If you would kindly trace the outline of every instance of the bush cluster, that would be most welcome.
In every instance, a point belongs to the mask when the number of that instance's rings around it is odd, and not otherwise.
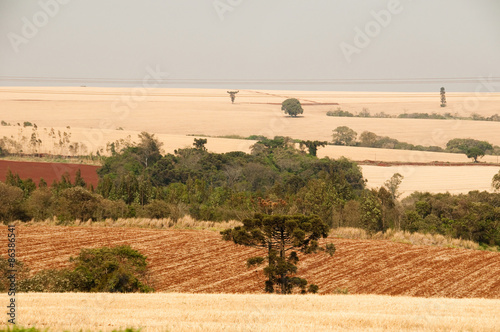
[[[397,115],[392,116],[384,112],[380,112],[373,115],[370,114],[369,110],[365,108],[357,114],[348,111],[344,111],[340,107],[335,110],[331,110],[326,113],[327,116],[342,117],[359,117],[382,118],[397,118],[420,119],[437,119],[441,120],[456,119],[462,120],[485,121],[491,121],[500,122],[500,115],[496,114],[488,117],[482,116],[474,112],[470,117],[463,117],[456,115],[447,112],[443,114],[433,113],[429,114],[429,113],[418,112],[410,113],[402,113],[396,116]]]
[[[17,280],[16,291],[21,292],[119,292],[123,293],[132,292],[150,292],[154,290],[149,284],[146,257],[129,246],[125,245],[111,248],[106,247],[90,249],[82,249],[78,256],[70,259],[74,267],[65,269],[53,269],[43,270],[29,277],[29,271],[22,263],[18,262]],[[7,277],[9,269],[6,258],[0,257],[0,292],[6,292],[8,283]]]

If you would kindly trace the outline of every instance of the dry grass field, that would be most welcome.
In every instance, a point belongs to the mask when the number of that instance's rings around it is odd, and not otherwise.
[[[380,135],[386,135],[414,144],[443,146],[450,138],[469,137],[487,140],[500,146],[499,123],[479,121],[356,118],[341,118],[327,117],[325,112],[339,107],[352,112],[358,112],[367,107],[372,114],[382,111],[391,114],[411,113],[415,112],[440,113],[448,112],[465,116],[475,113],[487,116],[500,112],[500,93],[447,93],[448,108],[439,107],[439,93],[393,93],[265,91],[241,90],[237,96],[235,104],[231,104],[225,89],[137,89],[60,87],[56,88],[42,87],[1,87],[0,92],[0,118],[7,122],[15,123],[25,121],[35,122],[42,127],[59,127],[92,128],[92,134],[121,127],[126,130],[141,131],[173,135],[204,134],[215,136],[236,134],[243,136],[258,134],[270,137],[280,135],[303,139],[331,140],[331,131],[338,126],[345,125],[360,133],[366,129]],[[279,104],[288,97],[296,97],[306,104],[304,116],[299,118],[284,117]],[[321,103],[339,103],[339,105],[316,105]]]
[[[441,192],[449,192],[453,194],[466,193],[473,190],[486,191],[492,191],[491,185],[491,181],[494,175],[499,172],[500,167],[496,166],[418,166],[406,165],[382,167],[378,166],[364,165],[361,166],[364,177],[368,179],[367,186],[370,188],[377,188],[383,185],[394,173],[399,173],[405,177],[399,189],[401,197],[405,197],[416,191]]]
[[[285,296],[260,294],[181,294],[177,293],[149,294],[107,294],[99,293],[89,294],[75,293],[65,294],[43,293],[18,293],[18,323],[23,326],[49,327],[51,331],[109,331],[113,329],[129,327],[143,327],[143,331],[281,331],[286,332],[305,331],[497,331],[500,324],[500,300],[391,297],[376,295],[294,295]],[[7,297],[1,294],[1,302],[5,303]]]
[[[49,268],[60,268],[69,266],[69,256],[77,256],[81,248],[122,245],[128,244],[147,256],[151,271],[151,280],[156,291],[163,292],[204,293],[263,293],[264,276],[260,268],[246,269],[246,259],[261,254],[259,250],[222,241],[219,233],[207,230],[155,229],[120,227],[44,226],[17,226],[17,258],[26,264],[33,272]],[[318,285],[320,294],[335,294],[337,290],[347,288],[350,294],[372,294],[429,297],[484,298],[500,299],[500,253],[475,250],[457,249],[400,243],[384,240],[363,240],[330,237],[337,249],[333,258],[324,253],[301,256],[298,268],[299,275]],[[7,237],[0,239],[0,254],[6,255]],[[7,229],[3,225],[0,232],[5,233]]]

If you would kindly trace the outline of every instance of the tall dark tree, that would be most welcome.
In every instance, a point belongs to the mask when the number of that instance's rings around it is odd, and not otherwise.
[[[317,151],[318,147],[322,147],[326,146],[327,142],[325,141],[316,141],[318,140],[312,141],[308,140],[306,141],[301,141],[300,145],[303,146],[307,147],[309,154],[313,156],[317,156]]]
[[[441,101],[441,105],[439,106],[443,107],[446,107],[446,103],[445,88],[443,87],[441,87],[440,91]]]
[[[85,188],[86,186],[86,184],[81,174],[81,170],[79,169],[78,169],[75,175],[75,179],[74,186],[79,186]]]
[[[243,226],[238,226],[221,232],[223,239],[238,244],[267,250],[267,257],[253,257],[247,260],[247,266],[260,265],[267,259],[268,264],[263,270],[268,279],[265,283],[265,291],[269,293],[278,292],[282,294],[291,294],[294,287],[300,288],[301,293],[311,292],[315,293],[319,288],[312,283],[306,291],[307,280],[296,276],[298,259],[297,251],[307,254],[323,250],[333,255],[335,248],[332,242],[323,248],[319,246],[317,240],[328,236],[329,227],[316,215],[307,216],[303,215],[268,215],[256,214],[253,218],[243,220]]]
[[[205,143],[206,145],[207,143],[207,139],[199,138],[200,139],[195,138],[194,141],[193,145],[196,149],[206,151]]]
[[[289,98],[282,102],[282,105],[281,110],[293,117],[295,117],[298,115],[303,113],[303,109],[301,105],[299,100],[295,98]]]

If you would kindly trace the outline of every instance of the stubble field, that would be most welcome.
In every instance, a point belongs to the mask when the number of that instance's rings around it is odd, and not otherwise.
[[[122,327],[143,327],[142,331],[207,331],[211,332],[228,331],[280,331],[284,332],[307,331],[447,331],[497,331],[500,324],[500,300],[392,297],[377,295],[291,295],[287,296],[254,294],[185,294],[173,293],[151,294],[81,294],[28,293],[18,295],[19,308],[19,323],[26,326],[50,327],[50,331],[109,331]],[[2,295],[2,302],[8,298]]]

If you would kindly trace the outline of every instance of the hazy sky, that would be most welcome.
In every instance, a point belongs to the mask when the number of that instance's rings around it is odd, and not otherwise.
[[[409,91],[437,91],[444,85],[448,91],[474,91],[479,85],[477,78],[492,76],[496,90],[500,92],[500,1],[495,0],[192,0],[0,0],[0,85],[141,86],[143,79],[155,71],[163,72],[156,81],[165,87],[192,87],[328,90]],[[458,83],[452,78],[472,78],[472,82]],[[406,80],[397,84],[386,84],[401,79]],[[430,82],[420,80],[433,78]]]

